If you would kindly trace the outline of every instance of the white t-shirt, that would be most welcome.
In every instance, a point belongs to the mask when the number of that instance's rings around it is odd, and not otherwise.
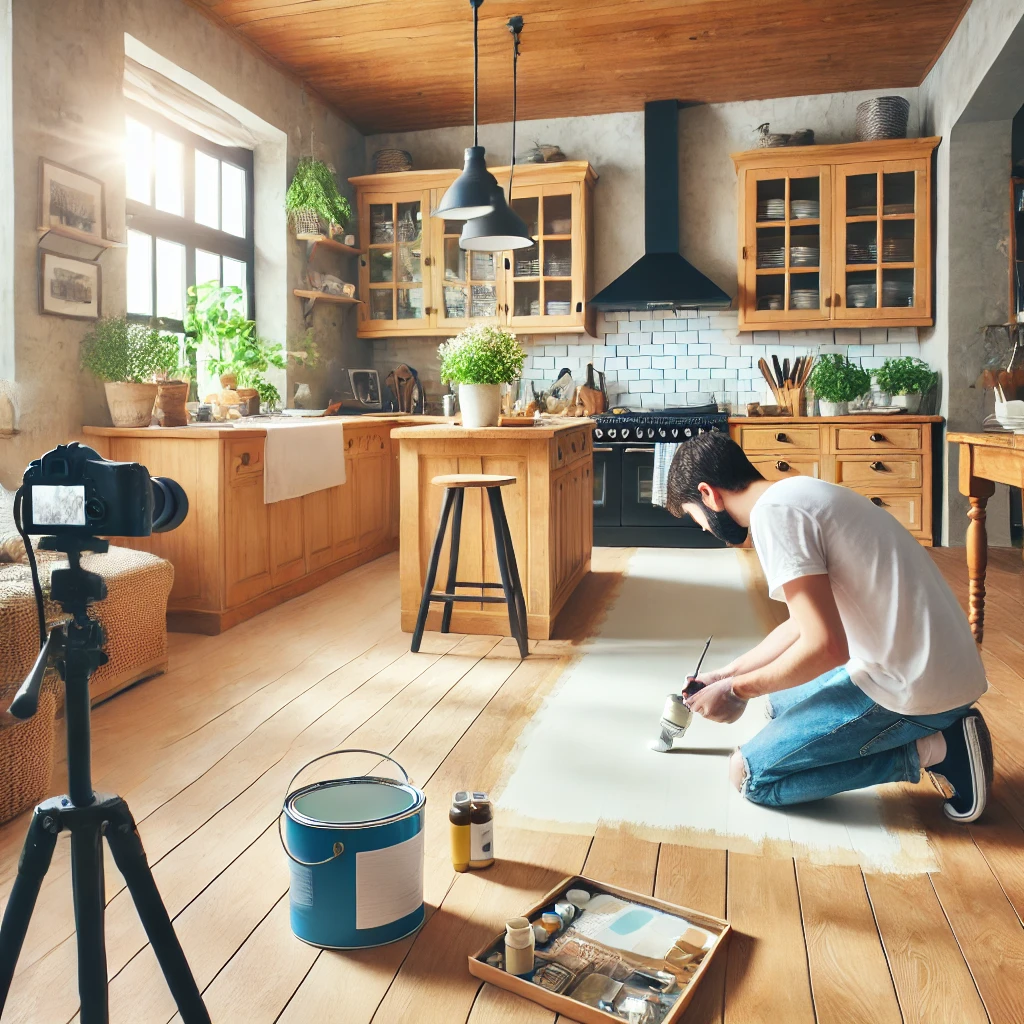
[[[853,681],[876,703],[894,712],[916,715],[937,714],[976,701],[987,689],[984,668],[966,617],[929,555],[892,515],[853,490],[808,477],[795,477],[773,483],[751,509],[751,535],[773,599],[784,600],[783,585],[802,576],[827,574],[847,636],[850,658],[846,667]]]

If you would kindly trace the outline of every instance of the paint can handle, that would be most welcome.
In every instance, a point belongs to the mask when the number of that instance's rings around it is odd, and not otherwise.
[[[307,768],[324,759],[348,753],[362,753],[371,754],[389,761],[396,766],[401,773],[405,784],[409,783],[409,777],[403,766],[393,758],[384,753],[364,748],[342,748],[344,749],[329,752],[312,759],[304,764],[292,777],[287,787],[285,799],[277,820],[278,833],[282,848],[291,861],[301,866],[308,867],[319,866],[332,862],[344,853],[344,845],[339,842],[334,844],[332,856],[322,860],[313,862],[306,862],[296,857],[289,849],[285,839],[281,822],[285,812],[288,797],[296,780]]]

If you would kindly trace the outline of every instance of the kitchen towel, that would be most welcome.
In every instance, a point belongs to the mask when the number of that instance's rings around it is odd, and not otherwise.
[[[336,417],[304,418],[296,422],[278,422],[267,424],[264,460],[264,503],[270,504],[346,483],[343,422]]]
[[[665,507],[667,494],[667,479],[672,460],[681,444],[667,443],[656,443],[654,447],[654,458],[651,502],[655,505]]]

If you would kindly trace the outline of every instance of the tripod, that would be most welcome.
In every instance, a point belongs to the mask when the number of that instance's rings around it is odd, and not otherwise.
[[[9,711],[15,718],[28,719],[36,712],[39,692],[48,662],[52,659],[64,680],[69,795],[47,799],[35,808],[0,931],[0,1009],[2,1013],[33,910],[60,831],[70,831],[73,897],[77,942],[81,1024],[106,1024],[108,1018],[107,968],[104,933],[105,892],[101,837],[105,836],[115,863],[123,876],[165,978],[185,1024],[210,1024],[210,1019],[153,878],[132,815],[121,796],[94,793],[91,778],[89,675],[108,660],[102,649],[105,638],[101,625],[88,616],[88,604],[106,597],[106,584],[100,575],[80,568],[82,551],[106,552],[109,544],[97,538],[47,537],[38,546],[68,554],[69,567],[51,573],[51,593],[72,620],[53,629]]]

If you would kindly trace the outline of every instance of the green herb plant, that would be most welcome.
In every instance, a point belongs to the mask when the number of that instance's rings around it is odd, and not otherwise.
[[[334,175],[325,163],[311,158],[302,158],[299,162],[286,194],[286,209],[292,219],[301,210],[312,210],[329,225],[334,224],[344,227],[353,213],[348,199],[340,194]]]
[[[811,372],[808,382],[818,399],[833,403],[849,402],[866,393],[871,388],[871,376],[869,372],[840,354],[826,354],[818,357]]]
[[[888,358],[874,374],[876,382],[881,390],[891,395],[928,394],[937,382],[938,376],[925,361],[915,357],[908,356],[899,358]]]
[[[513,334],[493,325],[475,325],[465,329],[457,336],[440,345],[438,350],[441,363],[441,379],[443,383],[464,384],[494,384],[509,383],[520,377],[526,358],[525,352]]]
[[[179,372],[179,341],[175,336],[163,334],[144,324],[128,320],[125,316],[113,316],[98,320],[82,340],[80,354],[82,367],[105,382],[150,382],[159,377],[168,377]]]

